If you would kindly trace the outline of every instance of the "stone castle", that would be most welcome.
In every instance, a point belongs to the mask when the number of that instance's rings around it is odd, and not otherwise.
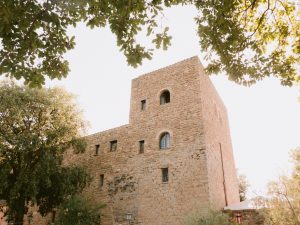
[[[84,195],[98,202],[105,203],[102,220],[104,225],[138,224],[143,225],[182,225],[184,217],[193,211],[204,213],[211,209],[223,209],[226,205],[239,202],[238,186],[226,110],[222,102],[210,80],[204,73],[202,65],[197,57],[193,57],[175,64],[141,76],[132,81],[130,116],[129,124],[88,136],[88,146],[85,154],[73,155],[68,155],[66,162],[86,165],[94,179],[91,185],[85,191]]]

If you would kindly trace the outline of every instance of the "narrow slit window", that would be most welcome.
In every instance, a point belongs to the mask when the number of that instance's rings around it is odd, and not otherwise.
[[[146,141],[143,140],[139,141],[139,152],[140,154],[144,153],[144,146],[145,142]]]
[[[141,111],[145,110],[146,108],[146,100],[142,100],[141,103]]]
[[[169,177],[168,168],[162,168],[162,182],[168,182],[169,181]]]
[[[110,142],[110,151],[113,152],[117,150],[117,140],[114,140]]]
[[[104,174],[101,174],[99,178],[99,186],[101,189],[104,185]]]
[[[95,156],[99,155],[100,147],[100,145],[98,144],[96,145],[95,146]]]

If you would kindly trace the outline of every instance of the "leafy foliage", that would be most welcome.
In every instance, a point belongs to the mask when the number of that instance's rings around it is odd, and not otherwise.
[[[80,192],[90,182],[90,177],[84,168],[80,167],[70,167],[62,166],[63,156],[64,152],[71,147],[78,153],[84,151],[85,147],[85,142],[80,138],[84,124],[80,117],[80,113],[75,106],[72,96],[61,89],[33,89],[23,86],[18,86],[13,83],[3,82],[0,85],[0,195],[0,199],[6,200],[9,208],[8,215],[11,221],[15,223],[21,224],[29,206],[34,204],[39,207],[39,212],[44,215],[51,211],[53,207],[57,207],[68,195]]]
[[[86,200],[81,197],[77,196],[74,196],[69,199],[68,199],[63,203],[59,209],[59,212],[58,217],[54,224],[57,225],[83,225],[81,224],[88,225],[100,225],[101,223],[101,216],[100,209],[104,207],[104,205],[95,205],[91,202]]]
[[[198,19],[200,42],[203,51],[208,53],[206,57],[210,62],[207,69],[210,73],[217,73],[224,70],[228,75],[229,79],[241,84],[250,85],[263,78],[272,75],[281,79],[282,84],[286,85],[290,85],[299,80],[299,75],[297,72],[297,65],[300,61],[300,22],[298,17],[300,12],[296,7],[296,1],[292,0],[233,0],[227,0],[223,1],[198,1],[197,6],[201,12]]]
[[[127,59],[128,64],[135,67],[142,63],[143,59],[152,59],[152,47],[147,48],[136,41],[136,37],[144,27],[147,31],[147,36],[152,39],[155,47],[166,49],[170,46],[171,37],[168,33],[168,27],[159,29],[158,25],[164,9],[175,5],[184,4],[194,5],[198,9],[199,13],[196,19],[201,48],[206,54],[209,64],[206,70],[210,73],[217,73],[223,71],[228,75],[229,79],[241,84],[250,85],[270,75],[280,78],[283,85],[291,85],[298,80],[297,65],[300,61],[300,22],[295,0],[226,0],[222,1],[200,0],[126,0],[122,1],[98,0],[71,0],[67,1],[47,0],[8,0],[0,2],[0,16],[1,20],[0,29],[0,73],[19,79],[24,78],[26,83],[32,86],[40,86],[44,83],[46,75],[52,79],[65,77],[70,69],[68,63],[64,58],[64,54],[75,46],[74,37],[67,36],[67,28],[81,22],[92,28],[109,26],[112,32],[117,38],[117,44]]]
[[[229,222],[230,220],[228,215],[220,212],[214,211],[210,211],[207,215],[203,216],[200,216],[200,214],[192,214],[188,217],[187,218],[184,224],[187,225],[227,225],[231,224]]]
[[[292,151],[292,155],[291,156],[294,162],[294,168],[293,173],[291,177],[285,176],[281,176],[278,181],[271,182],[269,185],[269,190],[268,192],[269,196],[264,203],[265,209],[260,211],[265,218],[265,225],[300,225],[300,148],[299,148]]]

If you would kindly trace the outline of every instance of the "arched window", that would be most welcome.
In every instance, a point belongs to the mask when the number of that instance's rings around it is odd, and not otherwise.
[[[164,90],[160,96],[160,104],[162,105],[170,102],[170,92],[167,90],[165,90],[165,92]]]
[[[159,143],[160,149],[166,149],[170,147],[170,134],[168,132],[164,132],[160,137],[160,141]]]

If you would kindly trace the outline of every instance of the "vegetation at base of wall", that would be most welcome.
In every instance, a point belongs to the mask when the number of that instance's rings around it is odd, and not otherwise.
[[[164,23],[164,9],[177,5],[191,5],[198,9],[196,20],[200,46],[209,64],[205,70],[209,73],[215,73],[223,72],[228,75],[228,79],[244,85],[250,85],[269,76],[278,77],[283,85],[293,85],[300,77],[297,67],[300,62],[300,31],[299,8],[295,0],[225,0],[221,1],[201,0],[151,0],[126,0],[122,1],[102,0],[35,1],[13,0],[0,1],[0,74],[19,79],[23,78],[29,86],[42,86],[45,82],[45,78],[60,79],[67,76],[70,69],[69,64],[65,57],[65,53],[75,47],[75,37],[68,34],[68,28],[82,22],[91,28],[98,28],[109,27],[111,31],[116,37],[116,44],[127,59],[128,64],[135,67],[142,64],[144,59],[151,59],[153,55],[153,48],[167,49],[171,44],[171,38],[168,27]],[[146,31],[145,38],[149,38],[153,44],[149,46],[143,46],[136,37]]]
[[[193,213],[187,216],[184,221],[184,225],[238,225],[235,223],[230,221],[230,217],[226,214],[221,212],[211,210],[208,214],[204,215],[204,216],[199,213]]]
[[[101,208],[105,207],[105,205],[101,204],[96,204],[83,198],[84,197],[76,196],[72,196],[64,202],[62,204],[59,208],[58,211],[57,219],[55,220],[54,225],[100,225],[101,223]]]
[[[63,165],[63,155],[69,149],[73,149],[73,153],[80,153],[84,151],[86,146],[85,140],[81,138],[83,133],[84,123],[81,118],[81,114],[74,102],[74,97],[62,89],[55,88],[51,89],[42,88],[40,89],[31,88],[24,86],[19,86],[14,83],[4,81],[0,83],[0,199],[5,200],[8,207],[7,215],[10,223],[19,225],[23,224],[24,215],[28,213],[28,208],[32,206],[36,206],[40,214],[44,216],[58,206],[67,196],[79,193],[88,185],[91,179],[85,168],[77,166],[69,166]]]

